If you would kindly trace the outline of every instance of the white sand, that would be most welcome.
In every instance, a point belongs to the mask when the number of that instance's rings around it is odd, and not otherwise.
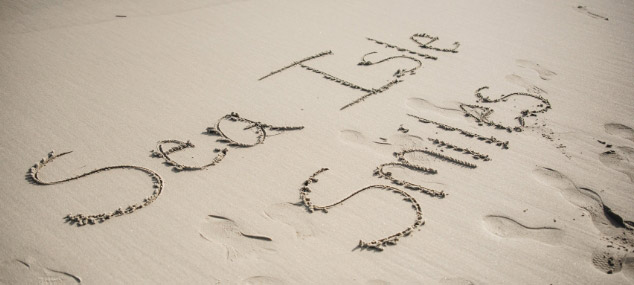
[[[634,282],[634,238],[630,228],[634,219],[634,34],[634,4],[629,1],[451,1],[355,1],[194,1],[186,5],[161,1],[110,2],[96,1],[4,1],[0,3],[0,230],[0,283],[83,283],[92,284],[132,283],[275,284],[322,283],[359,284],[626,284]],[[325,212],[308,213],[299,197],[301,183],[321,167],[330,167],[311,188],[310,198],[317,205],[331,204],[370,184],[404,188],[372,174],[377,165],[397,161],[392,152],[424,147],[478,166],[475,170],[418,153],[406,157],[412,163],[436,169],[438,174],[425,174],[397,167],[388,168],[394,178],[448,193],[444,200],[405,189],[420,204],[425,224],[381,252],[356,248],[359,240],[369,241],[400,232],[413,224],[417,214],[399,195],[378,189],[368,190]],[[25,174],[51,150],[73,152],[43,167],[38,177],[44,181],[60,180],[106,166],[135,165],[156,171],[166,183],[160,198],[142,209],[92,225],[78,227],[64,222],[67,213],[97,214],[140,203],[153,192],[150,177],[136,170],[114,170],[51,186],[31,184]],[[234,111],[244,118],[276,126],[305,126],[301,129],[266,137],[265,143],[243,149],[230,146],[203,132],[221,117]],[[546,98],[553,108],[528,118],[523,132],[511,132],[477,124],[460,111],[460,103],[487,106],[495,110],[489,119],[514,127],[520,111],[542,103],[527,97],[511,97],[506,103],[477,103],[474,91],[483,86],[491,87],[482,94],[494,99],[505,93],[526,92]],[[326,51],[333,52],[303,64],[367,88],[378,88],[395,79],[395,70],[416,68],[416,60],[401,57],[369,66],[357,66],[364,54],[373,62],[392,56],[406,55],[420,61],[423,67],[388,89],[344,110],[339,109],[366,93],[335,83],[298,65],[262,80],[257,79],[301,59]],[[205,170],[177,172],[149,154],[159,140],[189,140],[197,146],[171,154],[170,158],[188,165],[203,165],[215,158],[214,148],[229,148],[222,162]],[[417,121],[410,114],[509,142],[509,150]],[[453,49],[452,42],[461,42],[456,54],[420,48],[409,36],[422,32],[441,38],[431,46]],[[432,144],[431,137],[490,156],[487,162]],[[366,37],[439,58],[435,61],[378,44]],[[227,134],[245,142],[256,138],[227,123]],[[397,132],[400,125],[410,132]]]

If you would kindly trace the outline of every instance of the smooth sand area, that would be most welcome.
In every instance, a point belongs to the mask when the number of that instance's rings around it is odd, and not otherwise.
[[[18,284],[633,284],[634,278],[634,1],[186,1],[0,1],[0,283]]]

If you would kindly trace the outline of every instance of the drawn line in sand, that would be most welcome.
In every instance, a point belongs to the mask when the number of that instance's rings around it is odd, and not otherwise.
[[[280,69],[273,71],[266,75],[258,79],[258,80],[262,80],[266,78],[276,74],[294,66],[313,59],[327,55],[329,55],[333,54],[331,50],[323,52],[322,52],[312,56],[310,56],[298,61],[296,61]]]
[[[440,147],[444,147],[448,149],[452,149],[452,150],[466,154],[472,155],[473,158],[477,160],[481,159],[484,161],[489,161],[491,160],[488,155],[485,155],[481,153],[472,150],[468,148],[465,148],[454,145],[435,138],[428,138],[428,140],[432,142],[434,144]]]
[[[142,203],[130,205],[124,209],[120,208],[112,212],[91,215],[77,214],[68,214],[64,219],[71,224],[75,223],[79,226],[92,225],[97,222],[101,223],[112,218],[128,214],[147,206],[156,200],[162,192],[164,185],[163,179],[156,172],[144,167],[129,165],[124,165],[110,166],[93,170],[85,173],[62,180],[47,182],[40,179],[38,175],[41,169],[56,158],[63,156],[72,152],[70,151],[59,154],[56,154],[52,151],[38,163],[31,167],[27,177],[33,182],[40,185],[53,185],[79,179],[86,176],[116,169],[127,169],[140,171],[146,173],[152,178],[154,191],[153,194],[144,199]]]
[[[340,84],[346,87],[367,92],[371,92],[373,91],[369,88],[362,87],[358,85],[325,72],[309,66],[301,64],[300,66],[305,69],[321,75],[326,79]]]
[[[290,68],[297,65],[305,69],[321,75],[326,79],[337,83],[345,87],[347,87],[367,93],[366,94],[340,108],[342,110],[364,101],[369,97],[386,91],[394,85],[403,81],[397,79],[407,75],[411,75],[415,74],[415,70],[422,67],[422,61],[407,55],[392,56],[374,62],[366,59],[367,55],[375,54],[376,52],[365,53],[358,65],[363,66],[369,66],[385,62],[396,59],[408,59],[417,63],[417,66],[410,69],[406,69],[402,68],[397,70],[393,75],[396,79],[378,88],[366,88],[312,67],[305,65],[304,62],[323,56],[333,54],[332,51],[327,51],[296,61],[280,69],[275,70],[264,76],[258,80],[261,80]],[[453,49],[442,49],[431,46],[432,43],[438,40],[438,37],[433,37],[426,34],[414,34],[410,38],[422,48],[443,52],[457,53],[457,49],[460,44],[455,41]],[[385,43],[381,41],[370,38],[365,38],[380,45],[384,45],[389,48],[394,48],[401,52],[419,56],[425,59],[437,60],[437,57],[420,53],[393,45]],[[426,38],[430,40],[426,43],[422,43],[416,38]]]
[[[386,91],[394,85],[403,81],[401,80],[395,79],[378,88],[367,88],[343,79],[312,67],[300,63],[301,67],[313,72],[321,75],[326,79],[355,90],[366,92],[366,94],[340,108],[342,110],[359,103],[363,101],[369,97]],[[371,52],[364,55],[358,65],[365,66],[369,66],[382,63],[394,59],[403,58],[411,60],[417,63],[417,66],[410,69],[399,69],[392,75],[398,78],[407,75],[411,75],[415,74],[415,71],[422,66],[422,62],[419,60],[405,55],[388,57],[378,61],[374,62],[367,60],[366,56],[377,52]]]
[[[400,167],[428,174],[436,174],[437,170],[414,164],[408,161],[405,157],[406,154],[419,152],[456,164],[470,168],[474,168],[478,167],[474,164],[435,152],[424,149],[407,149],[400,152],[393,153],[398,160],[398,162],[384,163],[377,167],[374,171],[374,175],[388,180],[397,185],[402,186],[407,189],[419,191],[434,197],[444,198],[447,194],[442,191],[437,190],[426,187],[406,181],[397,179],[393,177],[391,172],[387,172],[383,169],[386,167]]]
[[[420,150],[407,150],[410,152],[419,151],[442,160],[449,162],[469,168],[477,168],[477,165],[451,157],[452,156],[447,156],[443,154],[433,151],[422,149],[418,149]]]
[[[417,116],[410,114],[406,114],[409,116],[418,119],[422,123],[426,123],[424,124],[430,123],[436,125],[437,127],[447,131],[458,131],[460,134],[470,138],[475,138],[479,140],[490,144],[494,143],[503,149],[508,149],[509,141],[504,142],[492,136],[491,137],[487,137],[474,133],[455,127],[444,124],[427,119]]]
[[[454,46],[452,49],[444,48],[442,49],[431,46],[432,43],[440,39],[438,38],[440,37],[434,37],[424,33],[422,34],[415,34],[410,37],[410,39],[419,45],[419,47],[426,49],[429,49],[442,52],[458,53],[457,49],[459,48],[460,44],[459,42],[454,42],[453,45]],[[421,43],[417,38],[425,38],[429,39],[429,41],[425,43]]]
[[[303,126],[273,126],[259,122],[240,117],[239,114],[233,112],[220,118],[214,127],[207,127],[206,132],[213,135],[217,135],[222,137],[218,140],[226,143],[230,146],[239,147],[252,147],[259,144],[262,144],[267,136],[266,130],[282,132],[283,131],[300,130],[304,128]],[[175,171],[190,170],[204,170],[221,162],[228,152],[228,148],[213,150],[218,153],[214,159],[210,163],[200,166],[191,166],[182,164],[169,157],[170,154],[189,148],[196,147],[189,141],[185,142],[178,140],[162,140],[157,143],[156,150],[151,150],[151,156],[159,158],[163,158],[168,165],[172,165]],[[257,135],[257,139],[255,143],[244,143],[233,140],[222,131],[220,125],[225,120],[227,121],[248,123],[244,130],[254,128]],[[162,146],[167,143],[176,144],[176,146],[166,150]]]
[[[476,90],[475,95],[478,98],[476,102],[487,103],[496,103],[506,101],[513,96],[525,96],[537,99],[543,103],[538,105],[536,105],[542,109],[532,110],[522,110],[519,116],[514,119],[518,120],[519,126],[513,127],[505,126],[500,123],[496,123],[490,120],[489,116],[495,111],[491,108],[478,105],[460,104],[460,108],[464,111],[465,116],[473,118],[477,123],[495,127],[497,129],[504,129],[510,132],[514,131],[521,132],[523,127],[525,127],[525,118],[529,116],[537,116],[538,113],[544,113],[551,109],[551,105],[548,100],[539,95],[537,95],[526,93],[518,92],[502,95],[496,99],[490,99],[490,97],[482,95],[481,91],[488,89],[488,86],[483,86]],[[470,108],[475,112],[466,111],[466,107]]]
[[[602,19],[606,21],[610,21],[609,20],[608,18],[603,16],[589,11],[586,6],[582,6],[581,5],[577,6],[577,8],[578,11],[587,13],[590,16],[597,19]]]
[[[406,128],[402,126],[404,125],[402,123],[397,130],[397,131],[401,132],[405,134],[409,132],[409,129]]]
[[[548,244],[556,244],[560,243],[564,235],[563,231],[557,228],[551,227],[530,227],[522,224],[508,217],[493,215],[488,215],[483,218],[483,221],[487,230],[496,235],[505,238],[524,238],[536,240]]]
[[[391,87],[396,84],[402,82],[402,80],[395,79],[382,86],[377,89],[373,88],[368,88],[362,87],[358,85],[325,72],[312,67],[306,65],[300,64],[301,67],[318,74],[322,75],[326,79],[337,83],[343,86],[362,91],[367,93],[366,94],[346,105],[340,108],[341,111],[351,106],[361,102],[367,98],[374,95],[387,91]],[[404,75],[403,69],[399,69],[395,74],[395,76],[400,77]]]
[[[396,84],[402,82],[402,80],[400,80],[396,79],[392,81],[381,87],[377,89],[372,89],[372,91],[362,96],[348,104],[339,109],[342,110],[359,103],[362,102],[369,97],[386,91],[391,87]]]
[[[81,283],[81,278],[75,275],[71,274],[67,272],[55,270],[48,268],[47,270],[51,271],[52,272],[64,275],[73,279],[75,282],[80,283]]]
[[[387,172],[383,169],[386,167],[401,167],[420,172],[426,173],[433,174],[437,173],[436,170],[417,165],[411,164],[407,162],[392,162],[390,163],[385,163],[380,165],[375,169],[374,174],[380,178],[384,178],[391,181],[394,184],[402,186],[407,189],[413,190],[420,191],[433,197],[445,198],[446,194],[442,191],[439,191],[416,184],[394,178],[391,172]]]
[[[396,49],[401,52],[407,52],[407,53],[419,56],[425,59],[435,60],[439,59],[437,57],[426,54],[419,53],[408,49],[399,47],[382,41],[377,40],[372,38],[366,37],[367,40],[374,42],[380,45],[384,45],[385,47],[390,48]]]
[[[178,171],[187,170],[202,170],[221,162],[229,150],[225,148],[221,150],[217,149],[218,155],[213,159],[211,163],[206,164],[202,166],[190,166],[179,163],[169,157],[169,154],[182,150],[195,147],[190,141],[184,142],[177,140],[162,140],[157,143],[157,149],[152,151],[152,156],[155,157],[164,159],[166,164],[172,165],[174,170]],[[177,146],[171,148],[167,150],[167,151],[163,149],[163,145],[168,143],[177,144]]]
[[[415,229],[424,224],[421,208],[417,201],[413,197],[402,190],[394,187],[383,185],[373,185],[365,187],[340,200],[330,205],[324,206],[319,206],[312,203],[309,196],[312,191],[309,187],[310,184],[319,182],[316,176],[328,170],[328,168],[322,168],[313,174],[305,181],[300,189],[300,197],[304,205],[309,212],[320,211],[327,213],[329,209],[341,204],[345,201],[360,193],[370,189],[376,189],[390,191],[405,197],[404,200],[411,202],[413,207],[416,211],[417,218],[413,225],[402,231],[384,238],[367,242],[360,240],[358,247],[382,251],[387,245],[395,245],[401,237],[409,236],[413,231]]]
[[[18,259],[9,260],[5,261],[0,264],[0,283],[5,284],[60,284],[81,283],[82,279],[78,276],[61,270],[57,270],[45,267],[39,264],[36,260],[31,257],[26,257],[26,261]]]
[[[373,62],[366,59],[367,55],[375,54],[378,52],[371,52],[366,54],[362,57],[362,61],[357,64],[366,66],[378,64],[389,61],[389,60],[402,58],[411,60],[417,63],[417,66],[410,69],[399,69],[395,72],[393,76],[398,77],[404,76],[405,74],[414,75],[416,70],[422,67],[422,62],[415,58],[408,56],[403,55],[395,56],[388,57],[378,61]]]
[[[226,142],[228,145],[238,147],[252,147],[263,143],[267,136],[266,128],[267,130],[283,132],[281,131],[303,130],[304,126],[274,126],[250,120],[239,116],[238,113],[233,112],[220,118],[217,122],[214,127],[207,127],[206,132],[213,135],[217,135],[221,137],[220,141]],[[223,121],[240,122],[247,123],[250,125],[243,130],[254,128],[257,135],[257,141],[254,143],[242,143],[234,140],[228,136],[222,131],[220,126]]]

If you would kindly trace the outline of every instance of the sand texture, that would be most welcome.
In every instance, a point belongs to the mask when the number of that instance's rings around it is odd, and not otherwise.
[[[51,1],[17,0],[0,3],[0,284],[634,284],[634,2],[630,1],[245,1],[223,0],[169,1]]]

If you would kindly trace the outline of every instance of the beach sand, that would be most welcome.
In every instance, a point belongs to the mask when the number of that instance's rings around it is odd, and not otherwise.
[[[186,4],[164,1],[4,1],[0,3],[0,220],[0,282],[8,284],[59,283],[115,284],[119,283],[288,284],[633,284],[634,276],[634,3],[625,1],[190,1]]]

